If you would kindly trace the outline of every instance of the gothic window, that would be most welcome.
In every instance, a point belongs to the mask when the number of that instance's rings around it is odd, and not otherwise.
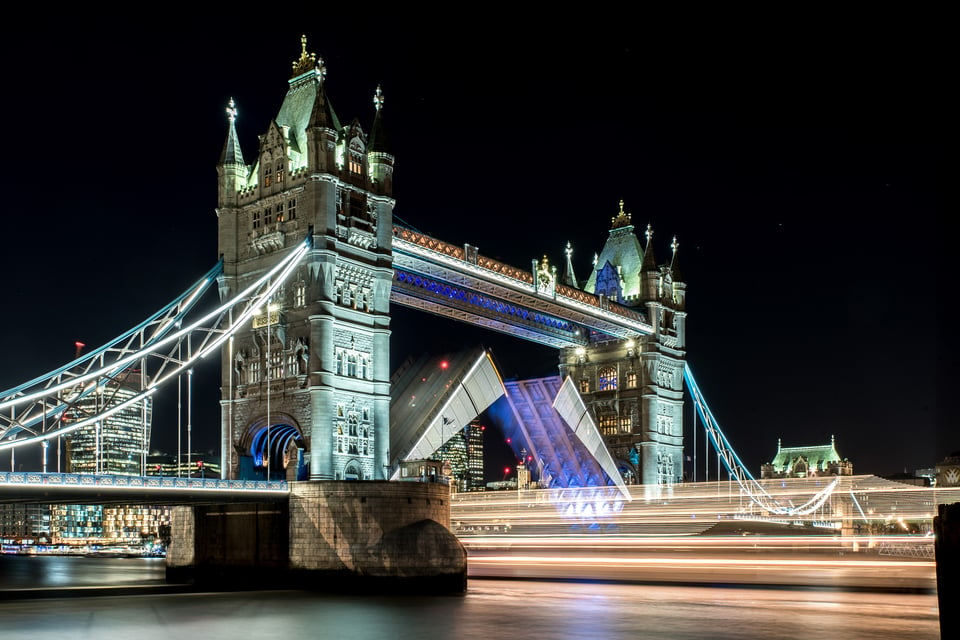
[[[362,419],[365,421],[369,421],[369,408],[364,407],[362,411]]]
[[[338,404],[337,407],[337,416],[341,418],[344,417],[344,409],[342,404]]]
[[[346,353],[342,350],[338,350],[336,353],[336,369],[335,373],[338,375],[344,375],[346,371],[345,363]],[[339,410],[339,415],[342,415],[342,407]]]
[[[598,391],[605,391],[616,390],[618,387],[617,371],[615,367],[604,367],[599,370],[598,375]]]
[[[292,351],[286,354],[286,371],[288,375],[293,375],[297,373],[298,369],[298,365],[297,360],[298,356],[296,352]]]
[[[283,379],[283,355],[281,350],[278,349],[271,352],[270,357],[268,379],[270,380]]]
[[[306,288],[305,283],[301,282],[297,282],[294,287],[294,307],[302,307],[306,305]]]
[[[276,167],[276,181],[278,184],[284,182],[284,174],[285,172],[284,163],[282,160],[277,162]]]
[[[637,388],[637,373],[633,371],[628,371],[626,377],[626,388]]]
[[[610,412],[606,413],[603,413],[598,416],[598,426],[602,435],[615,435],[617,432],[617,414]]]
[[[354,412],[348,413],[348,425],[349,435],[353,437],[358,437],[358,425],[359,423],[357,414]]]
[[[358,367],[358,358],[357,354],[348,354],[346,357],[346,364],[347,366],[346,375],[352,377],[357,377]]]
[[[284,204],[281,202],[276,205],[276,218],[277,222],[282,222],[285,220],[284,213]]]
[[[267,187],[271,186],[271,170],[269,166],[264,169],[264,187]]]
[[[253,384],[260,382],[260,362],[256,360],[251,361],[248,369],[249,377],[249,383]]]
[[[296,219],[297,198],[290,198],[287,202],[286,206],[287,210],[287,219],[292,220]]]
[[[261,227],[261,213],[259,210],[253,212],[253,223],[252,225],[255,230]]]
[[[580,381],[580,393],[585,394],[590,393],[590,384],[589,379],[583,377]]]
[[[273,221],[272,215],[272,211],[270,207],[266,207],[263,212],[263,223],[265,227],[270,225]]]
[[[631,421],[629,416],[621,416],[620,419],[620,433],[627,434],[631,432]]]

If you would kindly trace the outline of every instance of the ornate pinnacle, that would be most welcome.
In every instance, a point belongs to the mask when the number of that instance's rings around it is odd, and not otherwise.
[[[309,71],[316,66],[316,54],[307,52],[306,44],[307,40],[305,35],[302,35],[301,40],[301,51],[300,58],[292,63],[294,77]]]
[[[231,123],[235,122],[238,112],[236,108],[235,101],[231,96],[226,111],[228,118]]]
[[[670,246],[675,255],[679,247],[679,244],[677,240],[676,236],[673,236],[672,242]]]
[[[619,202],[619,212],[617,216],[613,217],[611,221],[613,229],[631,225],[631,214],[623,211],[624,203],[622,199]]]
[[[565,253],[568,259],[571,258],[572,254],[572,247],[570,242],[568,241],[565,249]]]
[[[648,245],[652,239],[653,234],[653,230],[652,225],[648,223],[647,228],[645,233],[647,241]]]
[[[379,113],[384,103],[385,99],[382,92],[380,84],[378,85],[373,100],[375,108]]]

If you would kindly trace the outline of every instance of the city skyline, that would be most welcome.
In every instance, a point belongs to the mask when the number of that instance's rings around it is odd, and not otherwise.
[[[478,39],[439,34],[404,36],[376,23],[372,45],[360,47],[318,20],[268,34],[190,25],[175,37],[160,32],[53,30],[58,48],[37,31],[4,42],[4,53],[31,62],[12,69],[8,85],[22,100],[3,108],[8,122],[16,122],[0,179],[7,194],[8,247],[0,258],[10,309],[2,321],[0,388],[8,388],[71,360],[75,341],[98,346],[159,308],[208,270],[216,258],[216,161],[226,135],[225,103],[235,98],[242,149],[249,158],[282,100],[291,61],[299,55],[301,32],[326,63],[329,98],[343,121],[358,117],[369,134],[373,91],[383,85],[387,130],[397,162],[395,219],[452,244],[471,243],[490,256],[520,268],[545,254],[557,265],[569,240],[578,277],[585,280],[621,199],[639,232],[651,223],[658,262],[664,262],[675,234],[689,298],[689,361],[723,430],[754,475],[784,445],[814,445],[834,438],[857,472],[884,474],[931,465],[960,447],[946,410],[945,393],[957,379],[942,321],[948,316],[947,224],[942,209],[941,101],[929,82],[937,69],[910,65],[924,53],[868,40],[862,53],[831,57],[779,48],[763,63],[710,39],[671,57],[640,37],[568,39],[564,33],[527,38],[505,28],[495,51]],[[404,309],[394,312],[391,368],[418,349],[439,352],[488,344],[507,378],[556,375],[557,359],[552,350]],[[210,413],[204,426],[195,423],[194,441],[219,442],[217,363],[203,364],[199,374],[215,381],[197,393]],[[171,420],[158,399],[153,424]],[[39,70],[57,70],[56,82],[44,82]]]

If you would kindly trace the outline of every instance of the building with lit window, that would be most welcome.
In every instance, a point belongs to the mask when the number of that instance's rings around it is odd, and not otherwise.
[[[152,415],[151,398],[145,398],[125,407],[105,418],[83,426],[68,436],[66,443],[67,472],[126,475],[142,475],[149,446]],[[122,404],[139,394],[141,390],[141,377],[138,372],[130,372],[120,379],[104,386],[78,400],[67,413],[67,419],[80,419]]]
[[[676,237],[671,243],[670,261],[659,265],[654,257],[652,228],[647,225],[645,246],[637,239],[630,213],[624,212],[622,200],[618,214],[613,217],[609,235],[601,252],[595,256],[593,268],[588,278],[582,283],[576,278],[571,260],[572,250],[568,244],[566,269],[558,285],[585,291],[599,297],[601,306],[621,305],[642,314],[653,330],[651,334],[625,339],[592,337],[589,346],[562,348],[560,356],[560,374],[562,379],[569,376],[577,387],[624,481],[629,484],[667,485],[682,481],[683,459],[683,418],[686,300],[686,287],[680,272]]]
[[[451,467],[453,486],[459,491],[483,490],[486,485],[484,481],[484,441],[485,426],[475,420],[453,436],[430,457],[433,460],[449,462]]]
[[[761,472],[761,478],[765,479],[770,478],[836,476],[848,476],[853,475],[853,464],[845,458],[841,458],[835,447],[835,440],[833,435],[829,444],[823,445],[791,447],[783,447],[778,439],[778,450],[771,462],[762,465]]]
[[[154,451],[147,456],[146,476],[213,478],[221,478],[220,457],[210,452],[202,452],[182,453],[179,457],[175,454]]]
[[[5,542],[31,544],[50,539],[50,506],[43,504],[32,504],[16,503],[14,504],[0,504],[0,536]]]

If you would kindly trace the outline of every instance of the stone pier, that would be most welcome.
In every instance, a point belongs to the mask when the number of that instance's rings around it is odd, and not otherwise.
[[[296,588],[328,591],[462,593],[466,590],[466,551],[450,530],[450,488],[444,483],[369,481],[311,481],[291,483],[289,503],[270,504],[210,505],[175,508],[172,515],[172,542],[167,558],[167,579],[172,582],[189,582],[212,589],[263,588]]]

